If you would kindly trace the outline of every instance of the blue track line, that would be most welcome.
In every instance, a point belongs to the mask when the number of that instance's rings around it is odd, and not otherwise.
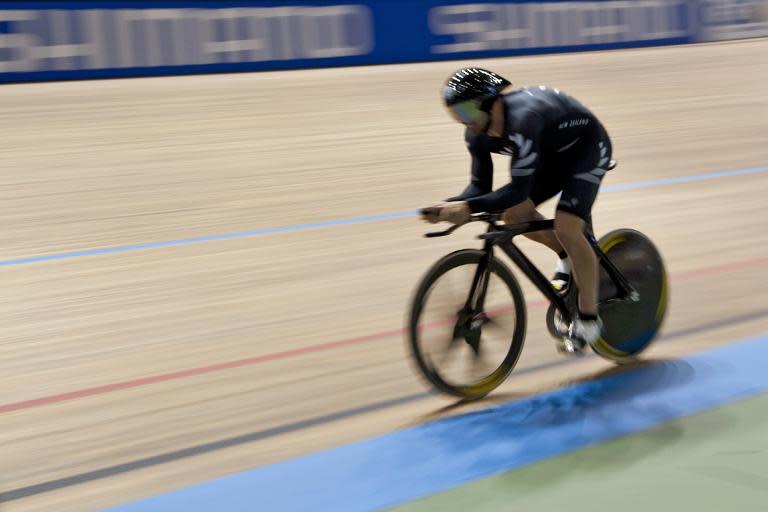
[[[134,503],[111,508],[109,512],[178,512],[277,510],[286,512],[307,510],[358,511],[378,510],[437,493],[468,482],[524,466],[611,439],[648,429],[654,426],[768,391],[768,373],[764,370],[768,356],[768,335],[763,335],[684,358],[656,363],[477,412],[433,422],[256,469],[235,474]]]
[[[418,216],[417,210],[397,213],[369,216],[355,217],[322,222],[268,228],[257,230],[166,241],[162,241],[111,247],[90,249],[36,256],[0,260],[0,267],[72,259],[81,257],[131,252],[150,249],[188,245],[217,241],[255,237],[274,234],[326,228],[336,226],[357,224]],[[740,169],[636,183],[604,186],[601,190],[605,192],[631,190],[667,185],[760,173],[768,171],[768,166],[761,166],[745,169]]]
[[[618,191],[631,190],[650,187],[701,181],[725,177],[731,177],[759,173],[768,171],[768,166],[761,166],[751,168],[731,170],[697,175],[661,179],[645,182],[625,184],[609,185],[601,187],[601,191]]]
[[[323,222],[261,229],[252,231],[232,233],[166,241],[151,242],[131,245],[92,249],[5,260],[0,260],[0,266],[10,266],[49,261],[71,259],[80,257],[120,253],[157,248],[196,244],[208,242],[253,237],[265,235],[323,228],[341,225],[355,224],[416,216],[416,211],[372,216],[349,218]]]

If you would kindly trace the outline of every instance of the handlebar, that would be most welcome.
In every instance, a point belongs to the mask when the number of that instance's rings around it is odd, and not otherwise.
[[[536,220],[524,222],[518,224],[504,225],[497,225],[496,222],[501,220],[501,214],[497,213],[480,213],[471,215],[467,223],[481,221],[488,222],[493,229],[486,233],[479,235],[478,238],[485,240],[499,240],[531,232],[545,230],[550,230],[554,229],[554,221],[550,219]],[[443,231],[426,233],[425,237],[430,238],[448,236],[464,224],[461,225],[454,225]]]
[[[500,220],[501,220],[501,214],[497,213],[478,213],[470,216],[469,222],[488,222],[492,224]],[[440,237],[449,235],[463,225],[454,225],[443,231],[425,233],[424,237],[429,238]],[[428,213],[427,209],[422,209],[419,213]]]

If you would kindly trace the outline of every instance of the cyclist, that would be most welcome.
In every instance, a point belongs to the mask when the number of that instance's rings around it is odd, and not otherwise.
[[[463,68],[447,80],[442,91],[444,103],[453,118],[466,126],[465,141],[471,156],[471,183],[461,194],[424,209],[423,218],[429,222],[447,221],[456,224],[466,223],[473,212],[503,212],[502,219],[507,224],[543,219],[536,206],[562,192],[556,208],[554,231],[531,232],[527,237],[545,245],[558,254],[559,260],[551,285],[563,292],[570,284],[572,274],[578,289],[579,315],[571,322],[567,337],[559,348],[567,352],[579,352],[599,338],[601,326],[597,308],[598,284],[598,261],[586,237],[586,231],[591,225],[591,210],[603,177],[611,164],[612,148],[607,132],[595,115],[575,99],[554,87],[524,87],[501,94],[512,83],[493,72],[479,68]],[[493,165],[491,153],[511,156],[511,182],[492,191]]]

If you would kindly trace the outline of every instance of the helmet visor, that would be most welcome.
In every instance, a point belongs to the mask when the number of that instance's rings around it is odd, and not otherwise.
[[[459,122],[466,125],[471,125],[476,123],[484,117],[485,113],[480,108],[480,104],[476,99],[467,101],[448,106],[449,112],[454,119]]]

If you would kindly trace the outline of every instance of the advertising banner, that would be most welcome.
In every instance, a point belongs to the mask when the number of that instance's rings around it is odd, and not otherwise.
[[[34,2],[0,2],[0,82],[284,69],[393,63],[665,45],[765,34],[765,0],[697,1],[693,0],[520,1],[503,2],[439,0],[283,1],[223,1],[216,2],[172,1]]]

